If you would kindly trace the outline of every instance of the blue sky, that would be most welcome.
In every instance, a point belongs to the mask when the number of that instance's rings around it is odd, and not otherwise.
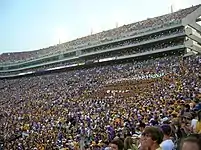
[[[34,50],[47,47],[53,45],[58,44],[59,39],[63,42],[67,41],[90,34],[92,29],[94,33],[105,30],[110,29],[115,27],[118,21],[118,26],[134,22],[164,14],[170,13],[172,4],[175,11],[182,8],[189,7],[201,3],[200,0],[95,0],[25,0],[0,0],[0,53],[7,52]]]

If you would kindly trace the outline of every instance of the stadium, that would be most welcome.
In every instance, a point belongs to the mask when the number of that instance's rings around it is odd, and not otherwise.
[[[199,23],[201,20],[201,5],[197,5],[161,16],[126,25],[110,30],[77,39],[69,42],[63,43],[43,49],[28,52],[4,53],[0,55],[0,108],[2,111],[0,115],[1,121],[0,125],[3,144],[6,149],[43,149],[47,150],[64,148],[69,149],[100,149],[104,148],[117,137],[124,139],[131,137],[137,141],[138,137],[136,134],[142,132],[141,127],[145,126],[168,124],[176,134],[178,129],[185,126],[184,133],[173,138],[182,138],[183,134],[187,135],[195,130],[187,130],[188,121],[196,118],[196,112],[201,109],[201,36],[201,27]]]

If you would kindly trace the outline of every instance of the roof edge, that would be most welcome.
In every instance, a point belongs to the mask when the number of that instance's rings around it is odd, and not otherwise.
[[[196,23],[196,19],[201,16],[201,5],[199,5],[199,7],[191,13],[186,16],[186,17],[182,19],[182,25],[187,26],[185,25],[189,25],[198,30],[201,32],[201,26],[200,26]]]

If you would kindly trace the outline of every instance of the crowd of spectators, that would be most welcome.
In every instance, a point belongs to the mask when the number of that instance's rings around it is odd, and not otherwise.
[[[201,105],[199,101],[201,97],[201,59],[200,55],[192,56],[184,58],[177,55],[150,59],[143,61],[100,66],[84,69],[78,69],[65,72],[31,77],[23,77],[18,79],[6,80],[0,80],[0,124],[1,132],[0,141],[4,138],[4,146],[6,150],[29,150],[33,149],[37,150],[66,149],[110,149],[114,150],[141,149],[151,149],[156,150],[161,148],[165,150],[164,146],[180,147],[183,149],[189,149],[189,145],[194,146],[195,150],[200,150],[200,139],[197,133],[201,133],[201,129],[199,127],[201,115],[196,113],[201,109]],[[179,142],[181,138],[186,138]]]
[[[105,48],[101,50],[107,50],[103,53],[100,53],[92,56],[80,59],[80,58],[76,60],[68,61],[54,64],[46,65],[40,67],[32,68],[24,70],[1,72],[0,71],[0,76],[12,75],[16,75],[20,73],[28,72],[33,71],[43,71],[52,68],[66,66],[74,64],[87,63],[88,61],[93,62],[97,62],[102,60],[103,59],[113,58],[116,59],[123,56],[128,56],[139,53],[149,52],[157,50],[163,50],[167,48],[173,48],[176,46],[183,46],[184,40],[184,38],[175,38],[164,41],[151,43],[144,43],[144,45],[139,44],[134,46],[135,47],[123,48],[122,45],[118,45],[118,49],[116,50],[109,51],[109,49],[115,48],[111,45],[108,45],[108,47],[103,47]],[[94,49],[94,52],[96,52],[99,50]],[[134,43],[127,43],[129,45]]]
[[[76,61],[64,61],[66,62],[62,62],[53,64],[46,65],[48,64],[44,65],[43,65],[40,67],[32,68],[32,67],[29,69],[14,71],[0,72],[0,76],[15,75],[17,75],[21,73],[34,72],[41,72],[46,70],[55,68],[68,66],[71,65],[79,63]]]
[[[173,29],[164,31],[148,35],[135,38],[129,40],[125,40],[111,44],[107,44],[102,46],[91,48],[84,49],[82,50],[82,54],[93,52],[101,51],[102,49],[102,51],[115,48],[123,47],[129,45],[145,44],[151,42],[148,40],[154,40],[154,41],[160,38],[162,38],[170,35],[174,35],[180,33],[184,33],[184,28],[175,28]]]
[[[0,55],[0,61],[2,64],[6,64],[20,62],[30,60],[47,56],[54,54],[58,54],[62,53],[66,51],[72,50],[80,48],[85,48],[89,46],[100,44],[106,42],[115,40],[127,37],[132,36],[149,31],[176,24],[180,23],[182,18],[183,18],[198,8],[201,5],[197,5],[186,9],[180,10],[176,12],[164,15],[159,17],[151,18],[138,22],[122,26],[118,28],[113,29],[84,37],[72,41],[42,49],[34,51],[26,52],[8,53],[4,53]]]

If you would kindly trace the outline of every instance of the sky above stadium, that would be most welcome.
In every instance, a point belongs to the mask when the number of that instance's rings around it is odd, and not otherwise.
[[[58,44],[60,39],[61,42],[65,42],[77,38],[91,34],[91,30],[94,33],[114,28],[118,25],[119,26],[130,23],[165,14],[171,12],[171,5],[173,5],[173,9],[174,11],[201,3],[201,0],[96,0],[98,1],[92,0],[0,0],[0,53],[34,50],[47,47]]]

